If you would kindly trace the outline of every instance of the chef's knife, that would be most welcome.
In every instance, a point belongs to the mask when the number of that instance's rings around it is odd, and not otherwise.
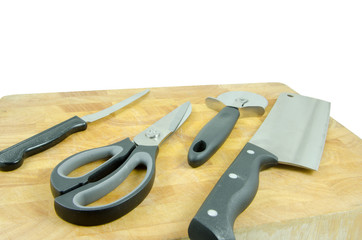
[[[0,151],[0,170],[5,171],[10,171],[19,168],[23,163],[24,159],[28,157],[48,149],[57,144],[73,133],[80,131],[86,130],[87,124],[102,118],[122,108],[143,96],[150,91],[147,89],[124,100],[101,111],[81,117],[75,116],[56,125],[16,144],[4,150]]]
[[[188,230],[190,238],[199,240],[206,239],[235,239],[233,231],[233,225],[237,216],[246,209],[253,199],[256,194],[259,182],[259,170],[279,164],[287,164],[314,170],[318,170],[319,165],[325,142],[329,121],[330,103],[324,101],[295,94],[282,93],[279,97],[271,111],[255,134],[245,146],[231,165],[221,177],[191,222]]]

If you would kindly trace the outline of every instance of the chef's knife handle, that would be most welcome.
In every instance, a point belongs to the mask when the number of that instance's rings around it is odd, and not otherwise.
[[[189,165],[193,167],[197,167],[201,165],[207,161],[220,147],[225,141],[230,134],[234,126],[240,115],[239,110],[236,108],[227,106],[222,109],[219,113],[204,126],[195,138],[189,149],[188,156],[188,161]]]
[[[63,140],[70,135],[76,132],[84,130],[87,128],[87,123],[79,117],[75,116],[54,126],[25,140],[14,145],[0,152],[0,170],[5,171],[10,171],[19,168],[22,164],[25,158],[43,151],[50,148]]]
[[[233,228],[234,222],[237,216],[247,208],[255,196],[258,188],[259,180],[259,171],[265,168],[273,166],[277,164],[277,157],[274,155],[248,142],[234,161],[219,180],[191,222],[188,230],[190,239],[204,240],[219,239],[226,239],[228,240],[235,239]]]

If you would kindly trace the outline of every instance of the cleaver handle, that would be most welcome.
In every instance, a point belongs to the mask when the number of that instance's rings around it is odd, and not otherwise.
[[[236,108],[227,106],[225,107],[213,118],[203,127],[195,138],[189,149],[188,156],[188,162],[190,166],[194,167],[198,167],[207,161],[220,147],[225,141],[230,134],[232,130],[240,115],[240,111]]]
[[[22,164],[25,158],[43,151],[50,148],[63,140],[70,135],[76,132],[85,130],[87,127],[87,123],[82,119],[76,116],[73,117],[37,134],[14,145],[4,150],[0,151],[0,171],[10,171],[19,168]]]
[[[251,143],[247,143],[234,161],[221,177],[192,220],[189,226],[188,231],[190,239],[199,240],[224,239],[230,240],[235,239],[233,227],[236,217],[247,208],[255,196],[258,188],[259,180],[259,172],[263,169],[277,165],[277,157],[269,152]]]

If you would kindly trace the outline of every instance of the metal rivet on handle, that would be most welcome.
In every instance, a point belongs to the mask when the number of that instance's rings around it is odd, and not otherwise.
[[[237,179],[238,175],[237,177],[237,174],[233,173],[231,173],[227,176],[229,176],[229,178],[233,179]]]
[[[216,217],[218,214],[219,213],[215,210],[211,209],[210,208],[207,212],[209,216],[214,217]]]
[[[247,150],[247,153],[253,155],[251,154],[255,154],[255,151],[251,150]]]

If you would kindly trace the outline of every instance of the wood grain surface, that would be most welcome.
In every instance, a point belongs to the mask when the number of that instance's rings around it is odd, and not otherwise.
[[[0,239],[188,239],[187,231],[189,223],[219,178],[235,158],[263,121],[281,92],[295,92],[286,85],[278,83],[249,84],[153,88],[144,98],[105,118],[89,124],[87,130],[72,135],[56,146],[39,154],[29,157],[19,169],[9,172],[0,172]],[[324,151],[319,171],[311,171],[285,166],[274,167],[261,172],[259,190],[252,204],[237,218],[234,228],[237,239],[362,239],[362,140],[331,117]],[[193,111],[189,118],[179,130],[162,144],[156,162],[156,178],[150,194],[138,207],[123,217],[110,223],[99,226],[88,227],[76,226],[64,221],[57,216],[53,207],[53,197],[50,190],[50,175],[53,168],[63,159],[81,151],[114,143],[127,137],[131,138],[187,100],[191,102]],[[4,149],[75,115],[80,117],[104,109],[144,89],[96,91],[40,94],[17,95],[7,96],[0,99],[0,149]],[[205,98],[209,96],[215,97],[227,91],[249,91],[265,96],[270,103],[262,117],[240,118],[228,139],[213,157],[199,168],[191,168],[187,162],[188,149],[198,132],[216,113],[205,106]],[[136,170],[125,183],[111,194],[106,196],[98,205],[112,201],[131,189],[145,173]]]

